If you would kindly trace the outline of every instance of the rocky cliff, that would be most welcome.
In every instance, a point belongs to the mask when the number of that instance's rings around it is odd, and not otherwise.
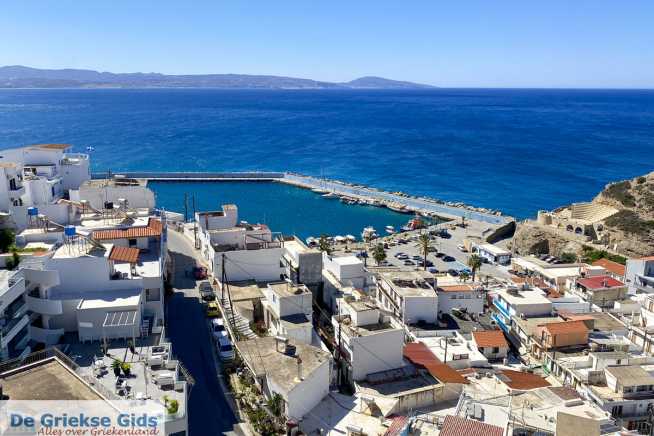
[[[593,225],[602,229],[602,240],[589,241],[583,236],[552,226],[544,225],[532,220],[519,224],[512,242],[518,254],[547,253],[558,255],[565,253],[582,253],[585,247],[591,247],[595,249],[602,249],[627,257],[636,257],[654,255],[654,172],[629,180],[612,183],[606,186],[592,201],[592,203],[610,206],[618,210],[615,214]]]

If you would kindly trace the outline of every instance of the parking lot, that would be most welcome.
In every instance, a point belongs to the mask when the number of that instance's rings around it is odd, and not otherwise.
[[[437,231],[445,228],[450,237],[432,236],[431,245],[433,251],[429,253],[427,259],[438,272],[446,272],[450,270],[460,271],[469,268],[467,264],[470,253],[462,251],[463,241],[468,234],[479,234],[478,226],[482,224],[472,223],[465,228],[454,226],[450,223],[443,223],[427,229],[401,233],[380,238],[378,242],[388,244],[386,261],[390,265],[405,268],[422,268],[421,263],[423,254],[418,239],[419,235],[424,231]],[[484,276],[488,275],[506,279],[510,277],[507,267],[484,263],[477,274]],[[404,253],[413,264],[397,258],[397,253]],[[367,261],[374,265],[371,252]]]

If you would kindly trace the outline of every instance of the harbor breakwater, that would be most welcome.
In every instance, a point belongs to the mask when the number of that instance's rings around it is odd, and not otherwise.
[[[349,202],[366,204],[384,207],[400,212],[452,219],[461,219],[477,221],[499,226],[512,222],[513,218],[495,212],[458,203],[446,203],[442,201],[426,197],[417,197],[402,193],[395,193],[379,190],[375,188],[351,184],[344,182],[287,172],[144,172],[97,172],[92,174],[92,178],[97,179],[109,178],[119,175],[127,178],[144,179],[151,181],[168,181],[172,182],[197,181],[231,181],[276,182],[288,184],[311,190],[319,194],[340,197]]]

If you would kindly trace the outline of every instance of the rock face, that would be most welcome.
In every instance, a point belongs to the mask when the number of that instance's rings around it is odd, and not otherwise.
[[[610,184],[593,199],[592,203],[610,206],[618,210],[617,213],[594,225],[602,227],[603,241],[588,241],[582,236],[566,232],[560,229],[530,220],[518,226],[512,242],[516,252],[520,254],[547,253],[559,256],[563,253],[581,253],[584,246],[605,250],[628,257],[637,257],[654,255],[654,172],[647,175]]]

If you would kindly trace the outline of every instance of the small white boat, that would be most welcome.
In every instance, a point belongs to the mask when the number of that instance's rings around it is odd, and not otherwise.
[[[385,229],[386,233],[390,234],[394,234],[396,231],[394,227],[394,226],[389,225],[385,227]]]
[[[345,236],[348,241],[351,242],[356,242],[356,237],[353,235],[349,234]]]
[[[321,194],[325,194],[329,192],[329,191],[319,188],[316,188],[312,189],[313,192]]]
[[[339,197],[334,193],[332,192],[329,192],[327,193],[322,195],[323,198],[330,199],[334,199]]]
[[[374,227],[370,226],[364,228],[361,235],[363,240],[367,240],[376,238],[378,236]]]

